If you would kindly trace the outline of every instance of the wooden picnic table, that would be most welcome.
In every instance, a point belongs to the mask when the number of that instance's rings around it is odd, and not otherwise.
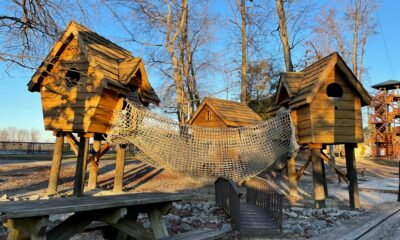
[[[93,221],[99,221],[105,223],[118,230],[123,234],[137,239],[159,239],[169,236],[164,222],[161,217],[170,211],[174,202],[192,198],[192,194],[150,193],[138,193],[136,194],[128,194],[107,196],[58,198],[46,200],[7,202],[0,202],[0,216],[3,220],[4,224],[9,230],[8,239],[20,239],[23,234],[27,234],[33,239],[67,239],[80,232]],[[144,227],[136,221],[139,213],[147,213],[150,220],[153,233],[145,231]],[[60,214],[66,214],[71,213],[74,214],[54,227],[50,228],[49,215]]]

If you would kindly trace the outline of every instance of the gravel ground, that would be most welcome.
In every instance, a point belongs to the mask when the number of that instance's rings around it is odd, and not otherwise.
[[[229,220],[221,210],[217,209],[214,203],[214,188],[210,181],[197,181],[189,177],[172,172],[149,167],[134,159],[128,159],[126,163],[126,169],[124,177],[124,191],[129,192],[189,192],[195,194],[195,198],[191,201],[174,204],[171,213],[165,216],[170,235],[201,228],[220,228],[225,224],[230,224]],[[348,218],[356,218],[360,212],[348,210],[348,197],[346,185],[337,183],[337,176],[328,169],[328,182],[329,196],[326,202],[329,208],[322,210],[313,210],[312,178],[308,173],[312,173],[309,167],[299,182],[299,192],[300,198],[295,202],[285,202],[283,237],[287,239],[301,239],[311,237],[327,231],[333,226],[344,223]],[[0,200],[33,200],[45,197],[51,161],[15,160],[0,160]],[[395,164],[379,163],[368,160],[362,159],[357,161],[357,167],[366,169],[365,177],[360,177],[360,186],[364,182],[368,182],[367,186],[379,187],[379,184],[373,184],[373,180],[379,182],[383,179],[396,179],[398,170]],[[114,160],[105,160],[100,162],[99,183],[99,189],[86,194],[107,194],[113,187]],[[75,160],[67,160],[63,162],[60,178],[59,192],[60,196],[69,195],[71,191],[75,169]],[[371,191],[365,192],[360,192],[362,208],[366,209],[385,200],[395,198],[395,194],[386,193],[389,197],[381,199],[382,192]],[[99,231],[76,235],[73,239],[103,239]],[[287,193],[287,176],[278,174],[275,179],[278,185]],[[146,227],[150,226],[146,215],[140,215],[139,219]],[[239,239],[238,233],[233,232],[223,239]],[[0,227],[0,239],[4,238],[6,233],[4,227]],[[343,167],[344,159],[338,159],[339,166]],[[385,185],[397,186],[391,182]],[[290,208],[290,203],[296,206]],[[303,162],[299,161],[299,165]]]

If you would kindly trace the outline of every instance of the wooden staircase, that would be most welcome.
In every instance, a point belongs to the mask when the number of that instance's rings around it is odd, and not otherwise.
[[[274,237],[280,237],[282,228],[282,220],[283,194],[271,179],[267,179],[256,177],[244,183],[243,187],[246,192],[246,198],[241,200],[242,192],[235,182],[228,178],[220,177],[215,183],[216,204],[224,210],[226,214],[230,216],[233,222],[234,229],[240,232],[241,236]]]
[[[240,203],[240,228],[239,230],[242,236],[280,236],[280,230],[275,221],[268,213],[266,213],[264,209],[255,205],[247,203]]]

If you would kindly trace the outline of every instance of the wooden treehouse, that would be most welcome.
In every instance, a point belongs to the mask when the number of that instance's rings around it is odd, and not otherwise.
[[[190,125],[205,127],[225,128],[245,126],[254,125],[258,123],[262,120],[261,117],[245,104],[238,102],[219,99],[209,97],[205,97],[202,102],[200,106],[199,106],[189,122]]]
[[[160,101],[150,84],[141,58],[133,57],[131,53],[76,22],[71,21],[59,40],[55,44],[46,58],[39,67],[28,84],[29,92],[40,92],[41,96],[45,129],[53,132],[56,136],[56,143],[54,151],[48,190],[49,194],[56,193],[62,155],[62,148],[65,137],[77,155],[77,164],[74,187],[74,195],[82,196],[87,162],[91,163],[88,188],[96,188],[98,166],[100,157],[111,147],[107,144],[101,145],[101,141],[112,123],[114,111],[122,109],[124,97],[134,100],[138,103],[146,106],[150,104],[158,104]],[[118,146],[117,153],[116,173],[114,185],[114,191],[122,191],[122,183],[125,155],[125,146]],[[90,137],[94,139],[93,143],[94,155],[88,158],[88,146]],[[80,138],[79,142],[72,133],[77,133]]]
[[[389,80],[372,86],[370,86],[378,91],[372,100],[368,112],[369,114],[368,123],[371,130],[369,141],[370,141],[372,157],[378,158],[395,159],[399,159],[400,149],[400,104],[400,81],[394,80]]]
[[[371,98],[362,85],[338,53],[333,53],[317,61],[299,72],[281,73],[274,105],[270,111],[273,116],[280,107],[285,107],[291,109],[296,129],[297,142],[301,145],[307,146],[311,151],[311,156],[304,168],[311,162],[313,167],[314,194],[316,207],[324,207],[327,193],[326,180],[323,160],[327,161],[330,159],[321,151],[326,145],[345,144],[347,174],[343,177],[349,180],[350,203],[353,208],[359,208],[357,177],[354,150],[358,143],[363,142],[361,107],[370,104]],[[288,163],[290,190],[292,196],[297,196],[297,180],[301,175],[303,168],[296,174],[294,159],[290,159]]]

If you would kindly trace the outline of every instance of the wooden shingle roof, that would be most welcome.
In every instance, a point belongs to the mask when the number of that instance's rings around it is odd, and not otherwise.
[[[276,99],[278,100],[280,89],[284,86],[287,90],[290,98],[289,105],[293,107],[297,107],[302,105],[311,103],[319,89],[321,88],[330,72],[336,67],[344,73],[348,82],[355,90],[360,95],[362,106],[370,104],[371,98],[368,93],[346,64],[345,62],[337,52],[333,53],[303,69],[298,75],[294,75],[291,73],[284,73],[283,77],[281,77],[277,92]],[[291,86],[289,84],[286,75],[298,76],[290,78]],[[293,89],[298,85],[297,91]]]
[[[125,86],[129,92],[129,86],[138,87],[139,94],[143,101],[158,104],[160,101],[157,95],[147,79],[147,74],[144,68],[143,61],[139,58],[134,57],[130,52],[87,28],[71,20],[58,42],[56,42],[51,51],[32,77],[28,85],[29,91],[39,91],[41,82],[57,61],[58,58],[69,42],[71,38],[77,38],[79,47],[84,54],[90,65],[99,71],[103,73],[105,82],[104,86],[114,81],[116,86]],[[141,86],[135,86],[139,82]]]
[[[242,126],[253,125],[258,123],[263,119],[249,107],[244,103],[213,98],[209,97],[205,97],[202,102],[202,103],[198,108],[188,124],[192,124],[195,119],[206,105],[210,107],[214,112],[227,126],[232,127],[237,127]]]
[[[304,76],[304,73],[300,72],[288,72],[284,73],[281,73],[280,76],[278,85],[278,89],[276,95],[276,102],[277,104],[280,95],[284,93],[281,92],[284,88],[290,98],[295,96],[297,93],[302,80]]]

